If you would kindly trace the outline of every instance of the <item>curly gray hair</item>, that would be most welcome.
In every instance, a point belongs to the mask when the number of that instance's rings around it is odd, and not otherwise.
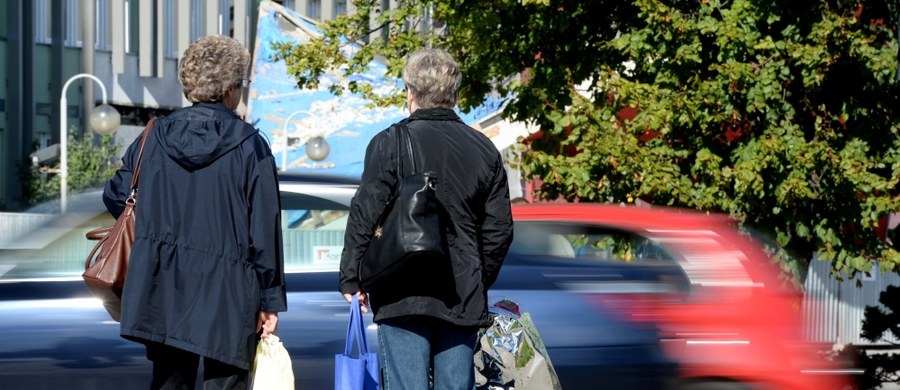
[[[185,52],[180,62],[179,71],[179,78],[183,88],[184,95],[191,103],[206,102],[221,102],[228,90],[243,83],[250,61],[250,55],[247,49],[236,40],[232,38],[218,35],[202,37],[193,42]]]
[[[413,93],[413,98],[420,108],[453,108],[457,105],[458,91],[461,81],[461,74],[458,64],[446,51],[437,49],[424,49],[411,54],[403,69],[402,76],[405,85]]]

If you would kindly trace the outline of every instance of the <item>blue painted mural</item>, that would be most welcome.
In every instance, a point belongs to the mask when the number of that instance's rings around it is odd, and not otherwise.
[[[372,62],[366,72],[351,79],[345,78],[336,71],[323,75],[317,90],[298,89],[292,76],[288,75],[284,61],[273,61],[271,43],[283,41],[301,44],[322,33],[315,26],[292,11],[272,2],[263,2],[261,6],[251,76],[251,83],[247,105],[247,120],[260,130],[268,139],[280,169],[286,166],[289,171],[312,171],[354,177],[361,176],[366,146],[374,135],[407,116],[408,112],[400,107],[367,107],[368,101],[358,95],[346,93],[338,97],[327,89],[330,85],[352,81],[372,83],[375,91],[385,93],[402,88],[402,81],[384,77],[386,69],[383,64]],[[323,161],[312,161],[306,154],[306,140],[317,136],[324,137],[331,150]],[[485,104],[468,113],[459,113],[463,120],[472,124],[499,110],[500,100],[487,99]],[[358,46],[348,43],[344,54],[350,56]]]

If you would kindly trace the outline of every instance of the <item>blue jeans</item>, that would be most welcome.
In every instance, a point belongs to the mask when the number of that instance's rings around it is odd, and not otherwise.
[[[382,374],[381,388],[385,390],[420,390],[424,389],[445,390],[472,390],[474,386],[474,349],[477,339],[478,328],[458,326],[435,318],[419,316],[382,320],[378,325],[379,349],[379,358]],[[429,370],[433,375],[433,387],[429,385]]]

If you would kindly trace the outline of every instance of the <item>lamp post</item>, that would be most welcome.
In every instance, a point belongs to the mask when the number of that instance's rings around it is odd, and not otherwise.
[[[317,135],[312,137],[307,138],[305,145],[306,145],[306,153],[309,158],[314,161],[321,161],[327,158],[330,151],[330,147],[324,137],[320,135]],[[288,125],[296,114],[304,114],[311,115],[310,111],[302,110],[294,112],[288,117],[283,126],[283,133],[284,151],[282,155],[281,170],[283,172],[287,171],[288,135]]]
[[[289,138],[288,135],[288,126],[290,122],[296,115],[306,113],[304,114],[309,114],[309,112],[305,110],[301,110],[293,112],[289,116],[283,126],[283,136],[284,150],[282,155],[281,166],[281,171],[286,173],[287,169],[287,165],[288,143]]]
[[[102,135],[110,134],[116,130],[120,123],[120,115],[115,108],[107,104],[107,95],[105,86],[99,78],[90,74],[82,73],[73,76],[67,80],[63,87],[60,102],[60,167],[59,171],[60,185],[61,213],[66,213],[67,209],[67,189],[68,169],[67,140],[68,136],[67,127],[67,100],[66,95],[67,89],[71,83],[80,78],[89,78],[95,81],[100,87],[102,95],[102,104],[91,110],[90,117],[90,122],[95,131]]]

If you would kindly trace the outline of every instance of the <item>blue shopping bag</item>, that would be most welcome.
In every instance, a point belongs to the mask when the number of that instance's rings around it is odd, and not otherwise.
[[[377,355],[369,352],[369,345],[367,341],[363,319],[357,296],[354,295],[351,304],[351,310],[346,339],[344,354],[335,354],[335,390],[376,390],[380,389],[379,383],[380,375]],[[357,348],[357,357],[351,356],[354,344]]]

